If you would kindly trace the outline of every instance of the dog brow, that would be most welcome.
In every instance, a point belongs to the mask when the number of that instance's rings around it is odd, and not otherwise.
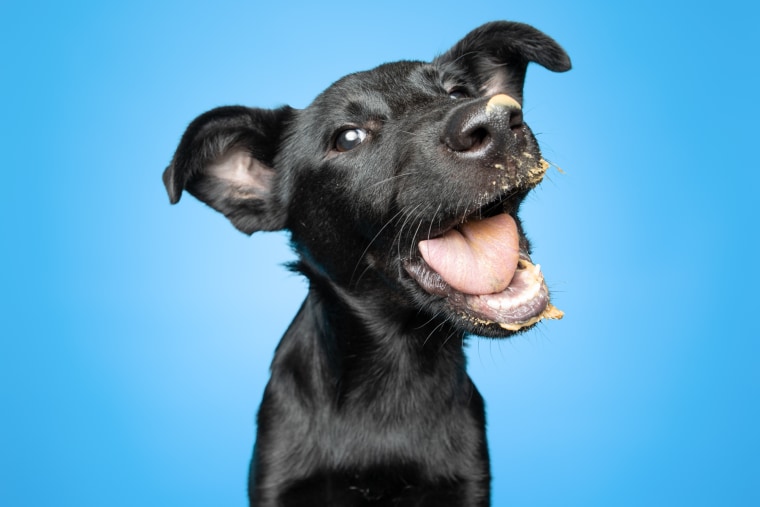
[[[353,99],[348,102],[344,109],[345,115],[353,121],[362,122],[373,120],[385,121],[388,117],[390,113],[390,109],[388,104],[382,97],[380,93],[366,93],[365,91],[361,98]]]

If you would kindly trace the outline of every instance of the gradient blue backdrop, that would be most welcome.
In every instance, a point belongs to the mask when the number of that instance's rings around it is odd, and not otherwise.
[[[0,326],[0,506],[243,506],[255,415],[274,347],[304,296],[305,283],[279,265],[292,259],[285,234],[241,235],[219,215],[188,197],[170,208],[160,177],[187,123],[204,110],[226,104],[306,106],[317,93],[343,74],[397,59],[431,59],[479,24],[496,18],[529,22],[555,37],[571,53],[575,69],[559,76],[532,66],[526,84],[526,115],[550,160],[560,166],[529,199],[522,215],[565,318],[510,341],[473,340],[469,347],[470,371],[487,401],[496,506],[760,506],[759,370],[757,213],[758,13],[749,2],[708,3],[646,0],[633,3],[576,1],[423,2],[208,2],[4,2],[0,6],[0,136],[2,248]]]

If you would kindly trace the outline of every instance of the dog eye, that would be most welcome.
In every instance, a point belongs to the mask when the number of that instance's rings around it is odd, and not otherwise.
[[[352,128],[340,132],[335,141],[335,149],[340,152],[346,152],[355,148],[365,140],[367,136],[367,132],[363,129],[359,128]]]
[[[450,91],[449,92],[449,97],[454,100],[462,99],[467,97],[468,99],[469,95],[464,89],[460,88],[456,88]]]

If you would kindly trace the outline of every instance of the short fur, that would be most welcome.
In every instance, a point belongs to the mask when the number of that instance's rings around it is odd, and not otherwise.
[[[424,290],[410,274],[410,265],[418,261],[417,242],[446,230],[475,212],[486,214],[494,202],[516,218],[520,203],[534,184],[523,178],[528,159],[541,160],[538,146],[519,109],[513,109],[496,124],[482,113],[488,97],[504,93],[522,103],[525,70],[532,60],[555,72],[570,69],[570,59],[556,42],[528,25],[495,21],[478,28],[432,62],[396,62],[341,78],[301,111],[286,107],[270,110],[233,106],[211,110],[190,123],[163,178],[172,203],[178,202],[184,189],[222,213],[242,232],[289,229],[299,260],[295,268],[310,280],[307,298],[278,346],[258,416],[258,433],[250,470],[249,493],[251,506],[486,506],[490,504],[490,476],[483,400],[466,373],[463,344],[467,334],[501,337],[513,334],[497,325],[466,318],[447,297]],[[493,162],[506,161],[508,169],[494,176]],[[349,142],[362,132],[367,136],[356,146]],[[530,250],[520,227],[521,245]]]

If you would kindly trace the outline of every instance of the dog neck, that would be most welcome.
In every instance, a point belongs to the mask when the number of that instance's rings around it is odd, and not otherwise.
[[[273,378],[290,378],[293,388],[312,403],[346,409],[376,410],[406,413],[425,398],[426,406],[449,407],[458,400],[466,404],[474,388],[466,372],[466,360],[463,348],[464,333],[449,326],[446,321],[412,311],[399,310],[388,299],[371,294],[347,294],[312,282],[308,296],[278,347],[272,367]],[[382,327],[373,323],[383,323]]]

